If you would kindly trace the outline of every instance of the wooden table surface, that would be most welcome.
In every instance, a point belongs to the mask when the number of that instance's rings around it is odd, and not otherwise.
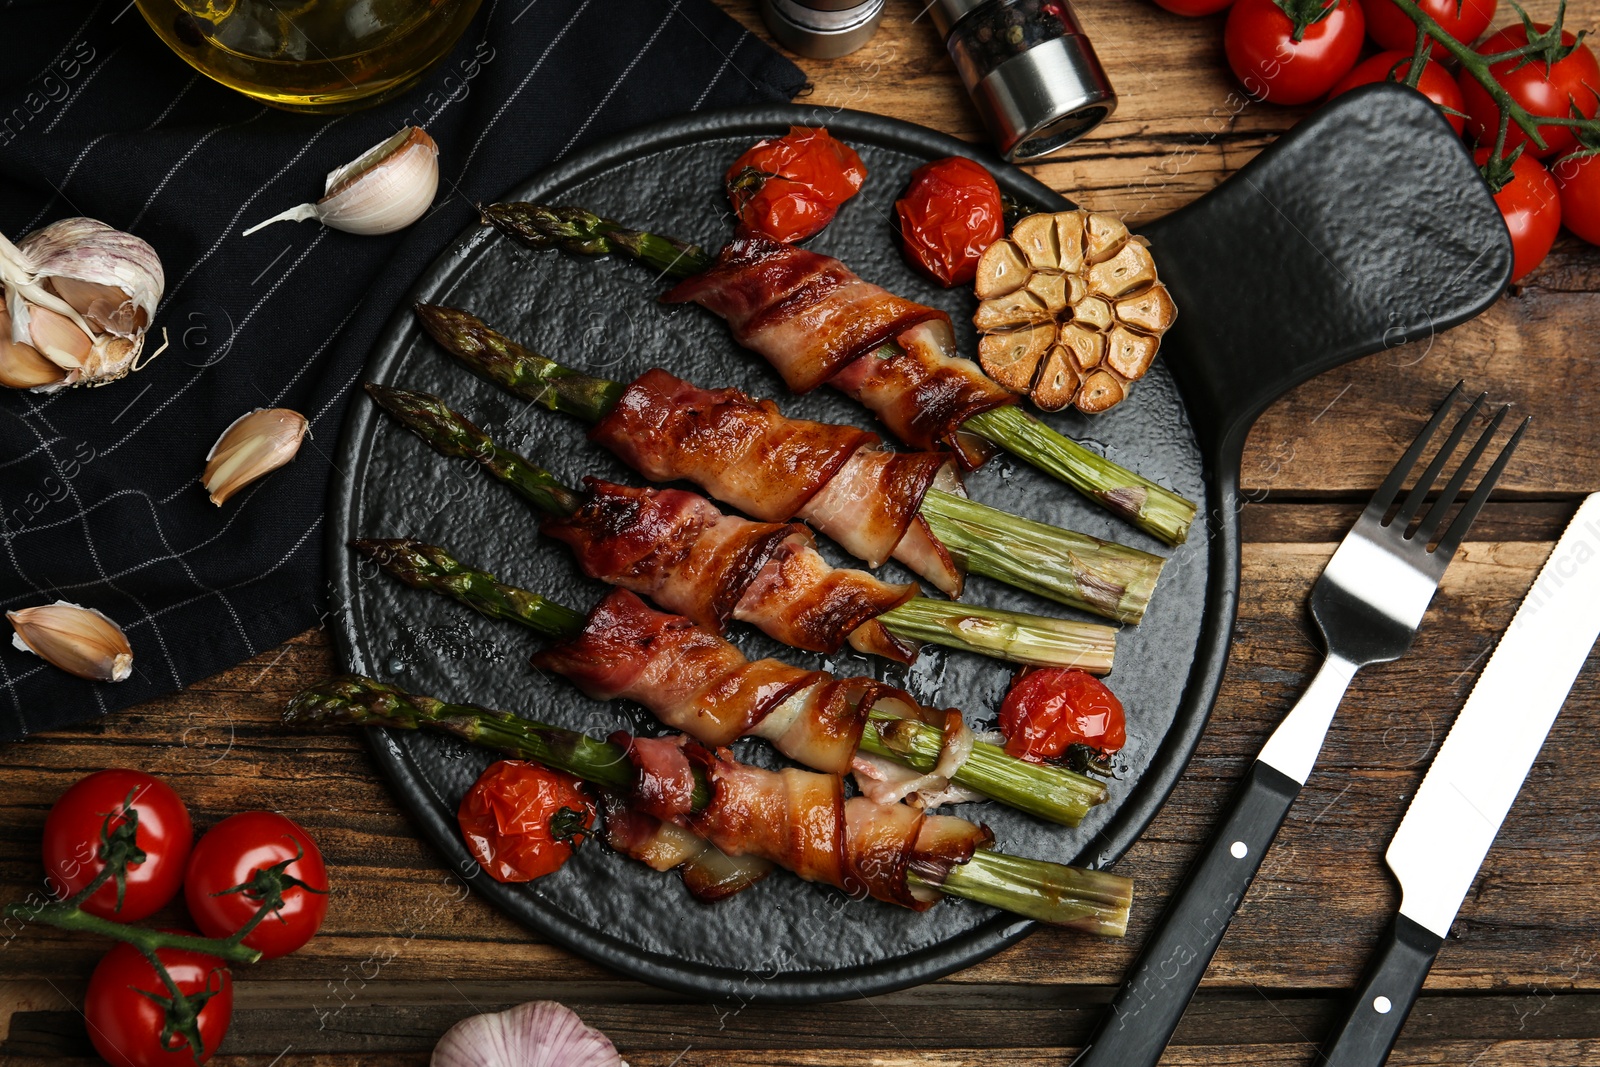
[[[240,972],[235,1022],[216,1065],[424,1064],[435,1039],[461,1016],[536,998],[559,998],[609,1034],[633,1066],[1062,1064],[1085,1037],[1250,757],[1306,683],[1318,657],[1303,604],[1311,583],[1365,499],[1434,405],[1458,378],[1538,420],[1446,578],[1409,656],[1358,676],[1321,757],[1163,1062],[1172,1065],[1306,1065],[1398,896],[1379,858],[1426,763],[1580,495],[1600,488],[1600,252],[1564,235],[1546,264],[1481,317],[1444,335],[1368,358],[1316,378],[1273,406],[1255,426],[1244,460],[1243,585],[1232,655],[1212,722],[1172,799],[1118,868],[1139,882],[1133,925],[1122,942],[1043,930],[971,970],[899,994],[808,1008],[699,1003],[624,979],[540,941],[461,888],[413,832],[356,736],[285,736],[276,719],[289,694],[334,669],[328,635],[316,629],[187,691],[84,727],[0,748],[0,900],[18,900],[39,886],[38,835],[50,802],[84,772],[110,765],[133,765],[168,778],[203,826],[244,807],[291,811],[323,845],[336,885],[325,930],[301,953]],[[1600,1064],[1600,772],[1600,671],[1591,659],[1467,900],[1390,1063],[1461,1065]],[[1083,204],[1137,221],[1166,213],[1211,188],[1304,114],[1242,99],[1225,71],[1219,18],[1185,21],[1140,0],[1081,0],[1076,6],[1121,96],[1116,116],[1037,175]],[[892,0],[880,32],[864,49],[840,61],[800,61],[815,81],[810,103],[872,110],[977,139],[980,129],[933,31],[908,0]],[[0,1065],[71,1063],[90,1055],[77,1009],[103,942],[44,929],[0,940]],[[1571,3],[1569,27],[1600,25],[1600,0]],[[734,15],[764,35],[752,2],[727,0]],[[1534,15],[1550,16],[1556,0],[1530,0]]]

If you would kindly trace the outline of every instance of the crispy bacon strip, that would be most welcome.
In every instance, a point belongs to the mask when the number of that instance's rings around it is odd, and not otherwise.
[[[595,607],[579,637],[534,655],[534,665],[562,674],[594,699],[628,698],[645,706],[665,724],[709,745],[725,745],[744,735],[761,736],[789,758],[831,774],[849,772],[870,710],[876,706],[943,724],[943,714],[924,710],[906,692],[869,678],[836,678],[826,672],[802,670],[768,658],[752,662],[718,634],[681,617],[654,611],[632,593],[617,589]]]
[[[937,892],[913,892],[907,880],[907,872],[942,873],[970,859],[975,850],[993,841],[987,829],[953,817],[929,816],[905,805],[882,805],[863,797],[844,798],[841,778],[792,768],[774,771],[737,763],[726,749],[713,749],[681,739],[632,739],[628,749],[640,774],[659,775],[665,766],[681,777],[677,788],[664,791],[667,796],[688,796],[698,769],[713,793],[706,806],[695,812],[687,800],[662,803],[640,799],[637,807],[653,817],[689,828],[731,856],[757,857],[779,865],[806,879],[833,885],[854,897],[868,896],[921,911],[938,899]],[[661,750],[681,745],[682,763]],[[625,735],[614,735],[613,741],[628,741]]]
[[[737,341],[767,359],[793,391],[806,392],[827,381],[873,410],[901,440],[917,449],[951,448],[969,469],[984,462],[991,450],[977,438],[958,429],[967,418],[1016,399],[971,361],[957,356],[954,333],[944,312],[908,301],[861,279],[837,259],[754,236],[740,236],[723,249],[714,267],[679,284],[662,298],[669,302],[695,302],[727,320]]]
[[[919,322],[947,317],[944,312],[900,298],[862,279],[837,259],[753,235],[744,235],[725,246],[712,269],[681,282],[661,298],[668,303],[695,302],[727,320],[738,342],[766,357],[793,391],[806,392],[824,383],[859,356],[892,339]]]
[[[927,532],[917,517],[924,495],[936,484],[958,484],[953,464],[940,453],[896,453],[883,450],[877,436],[863,429],[785,418],[770,400],[758,401],[735,389],[702,390],[658,368],[646,372],[626,389],[611,411],[591,430],[590,436],[651,481],[689,480],[714,497],[766,522],[785,522],[799,516],[875,567],[893,555],[951,595],[959,595],[963,573],[947,553],[926,551]]]
[[[758,857],[728,855],[695,833],[672,822],[665,822],[629,804],[622,797],[606,796],[604,805],[607,840],[612,848],[659,871],[678,869],[686,886],[697,899],[708,903],[725,899],[753,885],[770,873],[774,865]]]
[[[917,595],[914,584],[889,584],[864,572],[832,567],[816,551],[809,531],[800,524],[761,523],[723,514],[707,499],[681,490],[630,487],[586,478],[587,498],[575,514],[544,519],[542,531],[570,545],[586,575],[637,592],[701,625],[720,631],[729,617],[755,625],[774,638],[802,649],[832,653],[849,643],[859,650],[910,663],[918,650],[917,642],[896,638],[875,619]]]

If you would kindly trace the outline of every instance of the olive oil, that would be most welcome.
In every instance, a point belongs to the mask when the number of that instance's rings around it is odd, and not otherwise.
[[[138,8],[165,43],[199,71],[222,84],[273,106],[298,111],[347,111],[377,103],[409,88],[427,69],[447,54],[476,12],[482,0],[137,0]]]

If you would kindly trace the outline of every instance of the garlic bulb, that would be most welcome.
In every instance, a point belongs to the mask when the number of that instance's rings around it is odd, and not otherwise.
[[[101,612],[61,600],[50,605],[33,607],[6,613],[14,629],[13,644],[19,649],[32,652],[59,669],[88,680],[119,682],[129,677],[132,670],[132,649],[121,629]]]
[[[439,182],[438,146],[422,129],[409,126],[327,175],[324,195],[318,202],[299,205],[245,230],[246,236],[276,222],[315,219],[332,228],[360,235],[390,234],[412,224],[430,208]]]
[[[255,409],[242,416],[225,429],[208,454],[201,480],[213,504],[220,506],[229,498],[247,485],[290,462],[295,456],[308,430],[307,420],[300,414],[289,409]]]
[[[586,1025],[576,1013],[554,1001],[534,1001],[497,1013],[476,1015],[459,1022],[443,1035],[433,1053],[429,1067],[628,1067],[603,1033]]]
[[[164,288],[163,268],[153,248],[142,240],[91,218],[64,218],[28,235],[15,245],[0,234],[0,282],[4,282],[5,318],[0,324],[0,385],[48,391],[71,385],[99,385],[122,377],[132,370]]]

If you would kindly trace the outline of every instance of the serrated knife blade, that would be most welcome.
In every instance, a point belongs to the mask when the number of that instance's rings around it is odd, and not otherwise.
[[[1600,634],[1600,493],[1585,500],[1549,557],[1482,672],[1429,769],[1387,851],[1386,860],[1403,889],[1400,912],[1441,937],[1446,937],[1456,914],[1538,754],[1559,711]]]
[[[1347,1015],[1320,1050],[1320,1067],[1377,1067],[1384,1063],[1488,851],[1600,633],[1600,493],[1586,499],[1552,551],[1476,683],[1416,793],[1385,855],[1402,888],[1402,905],[1379,944]]]

